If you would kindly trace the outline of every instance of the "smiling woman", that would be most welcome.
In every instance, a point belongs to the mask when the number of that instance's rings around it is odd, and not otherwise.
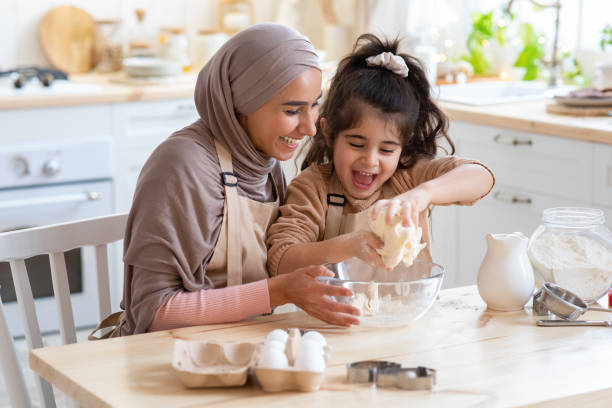
[[[290,302],[302,307],[305,311],[330,323],[348,325],[356,320],[341,313],[354,312],[350,307],[332,301],[324,295],[351,295],[349,290],[325,285],[316,280],[316,276],[332,274],[324,268],[315,266],[300,269],[286,276],[267,279],[265,234],[285,196],[285,180],[279,161],[291,158],[300,140],[314,135],[321,87],[321,74],[318,58],[311,43],[293,29],[277,24],[259,24],[234,35],[200,71],[195,90],[195,103],[200,117],[197,121],[172,135],[154,151],[144,166],[138,180],[124,240],[125,286],[118,332],[124,335],[194,325],[234,321],[250,316],[270,312],[273,307]]]

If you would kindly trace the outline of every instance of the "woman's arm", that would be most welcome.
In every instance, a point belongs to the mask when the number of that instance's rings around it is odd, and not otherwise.
[[[320,266],[310,266],[285,275],[245,284],[218,289],[208,289],[192,292],[181,291],[175,294],[157,310],[148,331],[158,331],[191,326],[238,321],[251,316],[270,312],[271,308],[287,303],[293,303],[311,315],[327,323],[348,327],[352,324],[359,324],[359,320],[352,316],[359,316],[359,311],[355,307],[335,302],[328,296],[352,296],[353,292],[345,288],[323,284],[316,279],[319,276],[333,276],[332,272]]]

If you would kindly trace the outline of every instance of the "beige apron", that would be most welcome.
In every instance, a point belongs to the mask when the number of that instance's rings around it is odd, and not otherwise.
[[[370,231],[367,216],[367,209],[356,213],[348,214],[343,214],[344,207],[346,200],[343,187],[335,173],[331,174],[327,198],[328,208],[326,215],[324,240],[326,240],[340,235],[362,230]],[[396,195],[389,182],[383,185],[381,199],[391,199]],[[426,246],[418,255],[416,259],[431,261],[431,256]],[[428,234],[424,229],[422,241],[428,243]],[[423,226],[422,213],[419,217],[419,223]],[[427,221],[425,221],[425,229],[427,229]]]
[[[216,288],[227,286],[232,286],[268,278],[266,265],[267,251],[265,240],[266,233],[270,225],[278,216],[278,209],[279,205],[277,188],[277,201],[269,203],[264,203],[237,195],[237,180],[233,172],[231,154],[219,143],[215,141],[221,168],[225,191],[225,197],[224,215],[220,234],[212,257],[206,269],[206,274],[213,282]]]
[[[267,257],[267,250],[265,242],[266,233],[271,223],[278,217],[279,209],[278,189],[275,184],[277,198],[275,202],[265,203],[254,200],[238,195],[237,190],[238,180],[233,172],[231,154],[219,142],[215,141],[216,148],[221,170],[225,193],[225,201],[222,225],[218,240],[211,259],[206,269],[206,276],[210,278],[216,288],[238,285],[268,278],[266,265]],[[125,320],[125,311],[112,314],[102,321],[89,335],[89,340],[96,340],[119,336],[121,326]],[[101,336],[95,336],[96,332],[102,329],[111,327],[115,329]]]

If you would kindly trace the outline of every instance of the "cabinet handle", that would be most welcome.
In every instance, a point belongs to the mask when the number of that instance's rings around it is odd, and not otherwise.
[[[179,104],[177,107],[177,111],[181,112],[185,111],[189,111],[191,112],[195,110],[195,105],[186,103],[184,104]]]
[[[515,204],[525,204],[529,205],[532,204],[532,199],[529,197],[521,197],[511,193],[503,192],[498,191],[494,193],[493,198],[496,200],[508,203]]]
[[[500,134],[496,134],[493,139],[495,142],[500,144],[512,146],[527,145],[531,145],[533,144],[531,139],[521,139],[508,136],[504,136]]]

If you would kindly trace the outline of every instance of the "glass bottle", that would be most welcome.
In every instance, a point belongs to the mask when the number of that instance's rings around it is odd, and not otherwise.
[[[598,209],[575,207],[558,207],[544,210],[542,218],[542,224],[531,234],[527,251],[537,278],[546,282],[552,282],[576,294],[588,303],[593,303],[606,294],[612,285],[612,234],[605,224],[605,218],[602,210]]]

